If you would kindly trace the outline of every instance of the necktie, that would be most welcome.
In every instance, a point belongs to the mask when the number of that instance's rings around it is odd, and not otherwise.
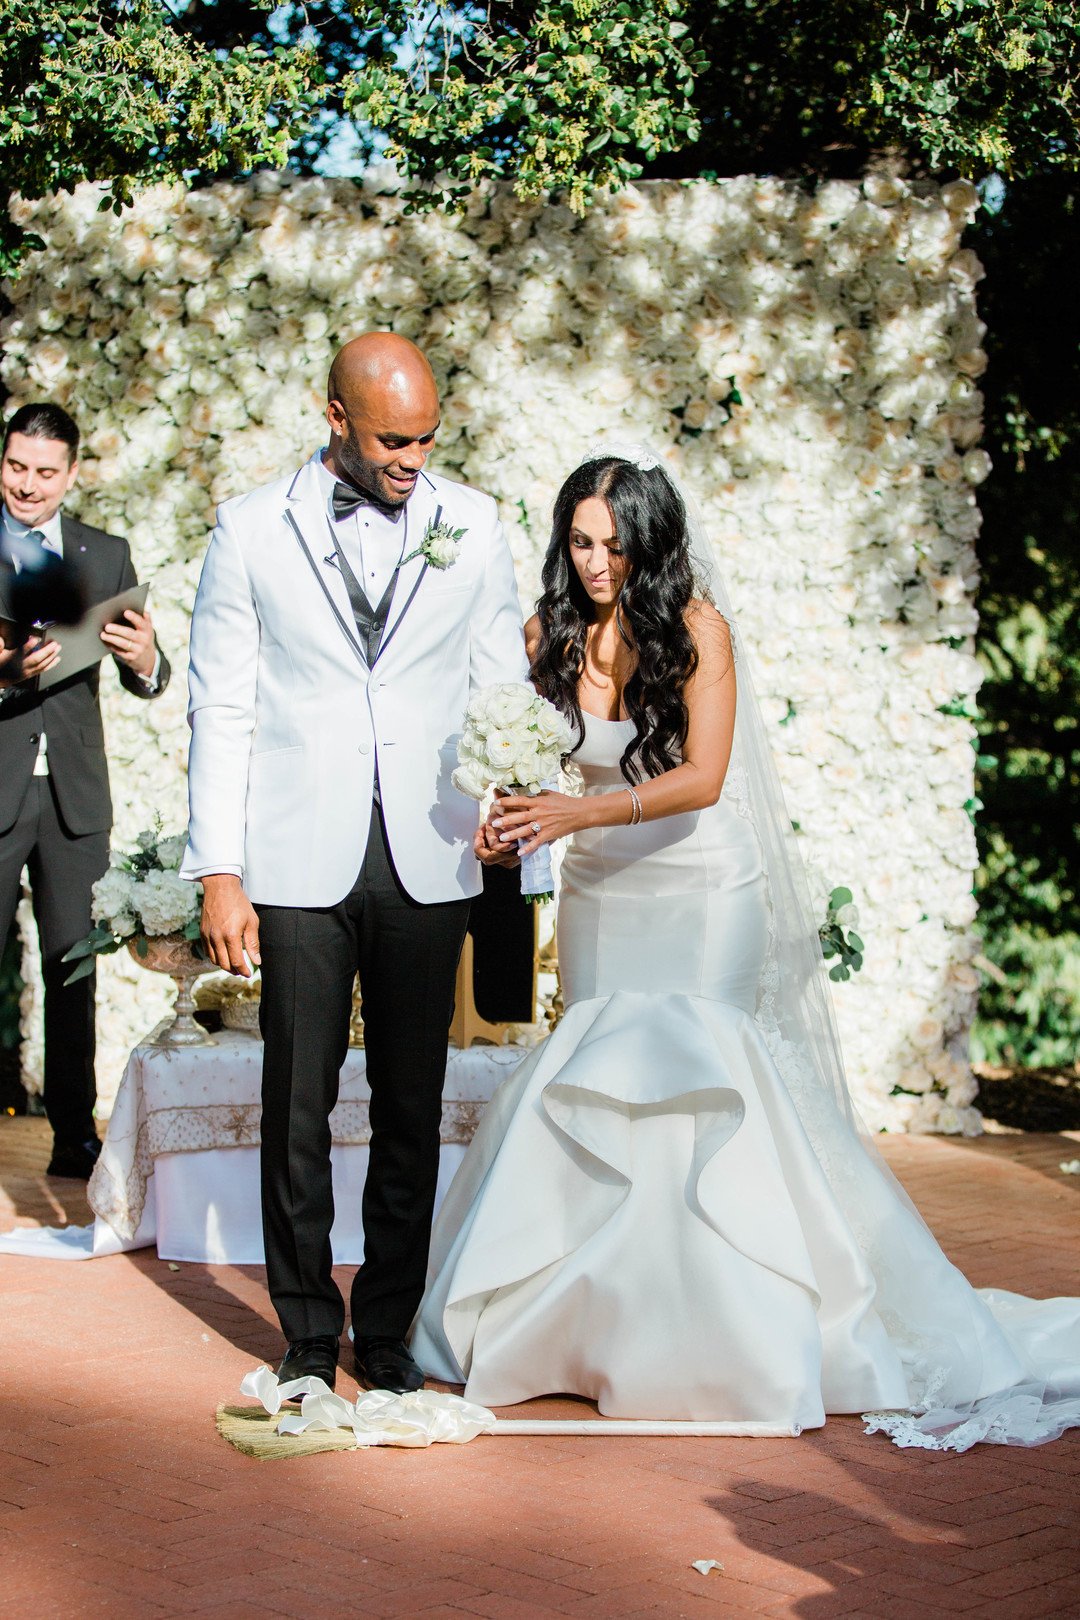
[[[16,537],[9,532],[9,551],[21,569],[37,571],[45,567],[48,554],[43,533],[35,529],[30,529],[23,535]]]
[[[9,555],[15,564],[15,575],[8,592],[13,616],[19,623],[50,622],[73,625],[82,617],[85,607],[79,576],[73,567],[47,545],[45,535],[40,530],[32,529],[17,537],[8,532],[7,537]]]
[[[362,491],[355,486],[338,480],[333,488],[332,507],[334,517],[339,520],[353,514],[362,506],[369,506],[382,513],[392,521],[396,521],[400,514],[402,508],[389,506],[370,493]]]

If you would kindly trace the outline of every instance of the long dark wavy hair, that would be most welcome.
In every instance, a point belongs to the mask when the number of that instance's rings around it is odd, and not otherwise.
[[[569,536],[577,504],[594,496],[606,502],[627,568],[616,608],[616,628],[637,661],[621,695],[636,733],[621,758],[622,774],[631,783],[676,767],[689,725],[684,690],[699,661],[684,615],[694,593],[685,507],[678,491],[660,468],[646,470],[613,455],[585,462],[567,477],[555,501],[551,539],[542,570],[543,593],[537,606],[541,633],[530,674],[539,689],[571,722],[577,731],[576,752],[585,738],[578,686],[584,667],[587,630],[596,620],[595,609],[571,561]]]

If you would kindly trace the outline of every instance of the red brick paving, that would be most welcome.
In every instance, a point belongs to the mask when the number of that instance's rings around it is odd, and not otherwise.
[[[752,1615],[920,1620],[959,1615],[1011,1620],[1080,1614],[1077,1481],[1080,1476],[1080,1433],[1034,1451],[984,1447],[959,1457],[900,1451],[847,1417],[796,1440],[494,1438],[421,1452],[382,1450],[259,1464],[228,1449],[212,1427],[216,1404],[234,1397],[243,1372],[280,1349],[258,1268],[184,1266],[175,1271],[146,1251],[79,1264],[0,1257],[4,1393],[0,1401],[0,1620],[181,1616],[221,1620],[355,1616],[436,1620],[713,1620]],[[1080,1179],[1061,1176],[1057,1163],[1078,1156],[1075,1137],[995,1136],[971,1143],[889,1138],[882,1148],[953,1258],[979,1286],[994,1283],[1040,1295],[1080,1291],[1076,1265]],[[0,1227],[87,1218],[82,1187],[43,1178],[48,1139],[40,1120],[0,1119]],[[689,1566],[698,1558],[720,1558],[725,1571],[702,1577]]]

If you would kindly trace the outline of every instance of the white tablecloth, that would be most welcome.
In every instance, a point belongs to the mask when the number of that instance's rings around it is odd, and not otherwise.
[[[144,1042],[133,1050],[120,1085],[100,1158],[87,1190],[96,1218],[94,1227],[55,1232],[23,1230],[0,1237],[0,1251],[81,1258],[155,1244],[162,1259],[241,1264],[263,1262],[258,1156],[262,1046],[257,1036],[222,1030],[213,1046],[174,1049]],[[339,1101],[331,1117],[336,1218],[332,1237],[335,1261],[358,1264],[363,1254],[360,1209],[369,1139],[365,1052],[351,1047],[342,1073]],[[444,1092],[439,1197],[440,1201],[493,1090],[525,1055],[520,1048],[475,1046],[465,1051],[450,1048]]]

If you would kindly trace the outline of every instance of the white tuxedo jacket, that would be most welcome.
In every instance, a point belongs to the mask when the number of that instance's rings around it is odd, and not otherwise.
[[[457,561],[441,572],[418,558],[402,567],[374,668],[368,668],[340,570],[325,561],[334,551],[315,456],[298,473],[222,504],[203,568],[192,619],[190,650],[189,842],[182,870],[191,879],[212,872],[236,872],[252,902],[307,907],[334,905],[350,891],[361,869],[369,826],[376,761],[385,823],[396,870],[409,895],[425,904],[478,894],[482,878],[472,850],[478,807],[450,783],[467,704],[474,688],[528,677],[513,563],[492,498],[465,486],[422,472],[408,504],[407,552],[416,549],[440,506],[444,520],[465,531]]]

